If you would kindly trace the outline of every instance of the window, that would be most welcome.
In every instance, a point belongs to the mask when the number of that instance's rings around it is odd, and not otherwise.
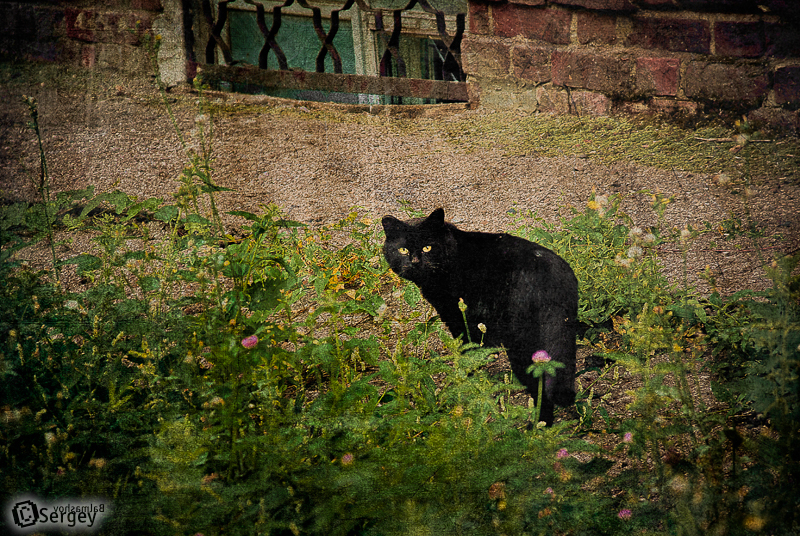
[[[424,11],[418,4],[413,10],[403,11],[398,50],[402,67],[393,54],[391,60],[380,67],[393,27],[393,10],[406,6],[405,0],[398,6],[391,5],[399,0],[373,0],[371,9],[384,9],[381,17],[376,17],[375,12],[362,10],[356,4],[344,11],[344,0],[313,0],[312,6],[319,8],[322,31],[329,32],[331,27],[331,13],[338,9],[339,27],[332,43],[341,60],[341,72],[345,74],[397,76],[405,69],[405,77],[435,80],[460,81],[462,75],[459,66],[438,33],[435,14]],[[260,2],[266,7],[265,22],[267,32],[273,29],[275,20],[270,12],[276,5],[281,7],[280,26],[275,34],[275,41],[285,56],[287,68],[295,70],[317,71],[316,61],[322,47],[312,20],[312,11],[295,3],[286,7],[276,2]],[[257,23],[256,6],[241,0],[228,3],[228,22],[226,29],[233,61],[257,66],[266,39]],[[238,91],[266,93],[275,96],[307,100],[379,104],[414,104],[436,102],[431,99],[340,93],[311,90],[264,89],[237,84],[234,88]],[[456,33],[456,14],[466,12],[466,0],[439,0],[445,7],[446,30],[451,36]],[[276,52],[270,49],[266,54],[268,69],[280,69]],[[325,53],[324,70],[327,74],[335,72],[331,53]]]

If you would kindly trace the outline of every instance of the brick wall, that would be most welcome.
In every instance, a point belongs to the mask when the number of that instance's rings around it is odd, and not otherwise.
[[[531,111],[604,115],[617,112],[716,112],[722,110],[749,114],[752,118],[793,134],[800,131],[800,0],[469,0],[469,29],[462,45],[462,59],[471,84],[471,99],[491,108],[519,108]],[[151,29],[164,37],[159,62],[166,83],[180,83],[190,74],[185,28],[192,25],[182,15],[200,11],[196,0],[0,0],[0,54],[91,67],[106,67],[133,73],[150,73],[146,54],[141,45],[143,33]]]
[[[796,133],[800,128],[800,3],[794,0],[469,0],[469,33],[462,46],[463,65],[472,83],[472,99],[492,108],[519,108],[534,111],[604,115],[616,112],[717,112],[721,110],[750,114],[756,119],[775,128]]]
[[[107,0],[102,2],[87,0],[31,0],[19,2],[0,0],[0,55],[31,60],[41,60],[87,67],[111,68],[132,73],[150,73],[150,68],[146,54],[141,45],[143,36],[163,14],[162,0]]]

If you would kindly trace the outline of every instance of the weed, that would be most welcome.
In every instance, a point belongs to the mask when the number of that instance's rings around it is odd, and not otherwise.
[[[40,205],[8,205],[0,208],[0,377],[5,387],[1,394],[0,477],[5,495],[26,491],[53,498],[106,494],[116,505],[109,532],[236,534],[268,533],[351,534],[450,533],[493,534],[743,533],[762,530],[777,534],[797,531],[797,372],[800,359],[800,281],[796,274],[800,255],[781,257],[768,267],[774,286],[769,291],[705,296],[665,280],[654,246],[674,242],[685,254],[699,230],[664,230],[662,215],[670,197],[651,194],[658,224],[642,229],[620,210],[622,197],[595,195],[555,226],[530,213],[518,217],[513,232],[551,248],[571,262],[581,286],[580,320],[593,326],[582,342],[610,362],[578,396],[579,419],[539,428],[536,407],[512,402],[521,389],[513,379],[492,377],[486,367],[498,354],[476,341],[453,341],[436,317],[430,318],[417,288],[391,274],[381,254],[381,230],[371,216],[356,209],[336,225],[315,230],[287,219],[276,206],[230,213],[246,222],[242,238],[225,236],[213,199],[210,118],[199,118],[197,128],[210,147],[188,152],[185,179],[173,199],[134,199],[122,192],[44,194]],[[82,291],[68,291],[48,272],[34,272],[18,262],[28,246],[60,225],[94,232],[93,250],[52,266],[74,266],[86,283]],[[632,379],[624,412],[606,405],[603,381],[619,390],[623,374]],[[698,397],[711,360],[722,372],[712,398]],[[737,423],[755,412],[770,424],[761,435],[749,433]],[[532,360],[531,374],[552,373],[553,364],[542,355]],[[164,226],[169,232],[155,239],[150,226]],[[81,211],[73,204],[89,197]]]

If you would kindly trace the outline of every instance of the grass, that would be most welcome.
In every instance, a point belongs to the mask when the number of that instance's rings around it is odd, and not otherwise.
[[[743,289],[731,297],[704,295],[664,280],[656,246],[666,244],[685,252],[693,238],[657,227],[637,230],[615,197],[597,196],[549,226],[534,214],[521,215],[513,232],[551,247],[569,260],[581,283],[581,319],[598,326],[582,343],[599,357],[578,372],[581,389],[575,409],[549,430],[535,423],[535,408],[519,395],[516,381],[492,373],[493,353],[452,340],[413,286],[392,275],[380,253],[382,234],[372,215],[355,212],[335,226],[315,230],[285,219],[278,206],[234,214],[246,220],[242,237],[224,236],[212,211],[211,151],[186,154],[191,166],[174,201],[134,199],[122,192],[46,197],[36,204],[14,203],[0,207],[0,378],[6,387],[0,395],[0,480],[4,498],[28,491],[48,499],[105,494],[119,512],[104,530],[118,534],[516,534],[785,534],[798,531],[797,380],[800,338],[799,255],[778,258],[767,270],[775,285],[764,293]],[[762,166],[759,144],[745,144],[735,153],[691,140],[733,131],[680,129],[618,119],[483,116],[415,121],[323,110],[264,108],[302,120],[363,121],[446,135],[466,151],[487,142],[512,154],[585,154],[592,158],[625,158],[626,150],[643,149],[641,164],[675,166],[673,150],[708,166],[728,159],[743,177]],[[19,263],[34,240],[48,240],[64,221],[41,216],[70,208],[85,196],[103,210],[97,217],[78,209],[69,228],[92,233],[94,246],[60,266],[77,272],[86,283],[78,290],[58,285],[50,271],[37,272]],[[220,103],[202,106],[203,113],[243,113],[244,106]],[[713,372],[712,401],[696,396],[706,373]],[[165,227],[166,233],[148,235],[149,226]],[[181,106],[197,96],[176,98]],[[663,211],[663,197],[651,208]]]
[[[508,112],[467,112],[465,116],[449,113],[442,117],[410,119],[404,117],[353,111],[362,108],[342,106],[300,105],[287,101],[285,106],[274,104],[277,100],[261,105],[249,105],[239,102],[232,96],[223,100],[212,98],[207,103],[208,112],[215,116],[270,115],[302,120],[391,127],[396,132],[420,133],[443,136],[464,152],[484,148],[499,149],[511,156],[531,155],[550,157],[579,155],[606,164],[620,161],[666,169],[674,169],[705,174],[726,173],[736,176],[747,174],[754,180],[784,179],[789,182],[800,181],[800,139],[785,138],[772,141],[747,143],[735,154],[731,153],[737,142],[703,141],[710,139],[733,138],[741,129],[717,119],[700,116],[693,122],[700,126],[685,127],[678,123],[655,117],[627,117],[557,116],[546,114],[527,115]],[[63,66],[0,63],[0,79],[9,91],[18,87],[21,93],[40,83],[66,92],[113,97],[121,87],[137,93],[143,88],[141,81],[110,73],[102,76]],[[138,97],[149,106],[163,109],[163,99],[149,91]],[[194,106],[196,95],[172,94],[168,97],[178,105]],[[747,132],[753,141],[765,136],[757,132]]]
[[[552,116],[542,114],[522,117],[512,114],[494,113],[471,118],[466,121],[455,121],[433,127],[443,130],[451,141],[466,150],[473,148],[497,148],[512,156],[533,155],[544,157],[580,155],[607,164],[620,161],[636,163],[640,165],[710,174],[722,172],[742,174],[744,165],[754,178],[785,178],[792,181],[798,180],[797,170],[800,166],[800,142],[796,139],[785,139],[767,143],[748,143],[740,153],[732,157],[731,149],[737,145],[733,142],[709,142],[701,139],[731,138],[738,132],[729,125],[710,125],[695,129],[689,129],[654,118]]]

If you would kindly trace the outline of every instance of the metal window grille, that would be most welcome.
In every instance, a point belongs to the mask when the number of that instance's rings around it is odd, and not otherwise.
[[[205,63],[201,66],[204,77],[213,80],[225,80],[274,87],[381,94],[396,96],[409,96],[458,101],[466,100],[466,79],[461,62],[461,42],[464,34],[466,17],[464,13],[455,13],[455,29],[448,33],[445,13],[433,7],[429,0],[411,0],[400,9],[373,8],[364,0],[347,0],[330,10],[326,31],[323,25],[322,9],[304,0],[286,0],[281,4],[268,6],[254,0],[241,0],[255,8],[256,21],[263,40],[258,57],[258,70],[236,65],[229,37],[225,32],[229,17],[229,4],[234,0],[201,0],[204,27],[200,34],[207,37],[202,47]],[[372,25],[382,44],[377,77],[343,73],[342,58],[333,41],[340,28],[340,14],[352,9],[355,5],[363,16],[371,18]],[[436,34],[431,39],[434,56],[432,60],[433,70],[428,79],[407,78],[407,61],[401,53],[400,39],[404,32],[404,14],[418,7],[435,20]],[[292,70],[287,61],[287,55],[277,40],[286,8],[293,6],[309,12],[312,25],[319,43],[314,72]],[[268,69],[268,61],[271,54],[279,69]],[[332,64],[333,73],[326,73],[326,63]]]

